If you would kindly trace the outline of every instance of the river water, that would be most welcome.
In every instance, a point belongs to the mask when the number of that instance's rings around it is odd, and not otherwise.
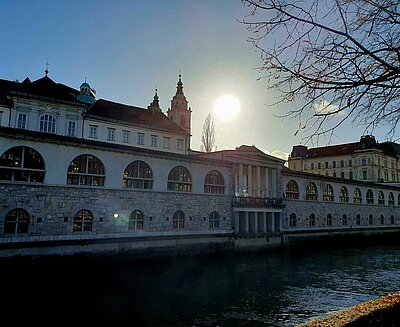
[[[116,326],[290,326],[372,299],[400,290],[400,247],[391,245],[340,249],[302,250],[286,250],[253,254],[228,254],[207,256],[179,257],[147,260],[117,259],[112,260],[65,257],[22,259],[0,259],[1,297],[3,303],[0,308],[3,321],[50,323],[55,326],[64,323]]]

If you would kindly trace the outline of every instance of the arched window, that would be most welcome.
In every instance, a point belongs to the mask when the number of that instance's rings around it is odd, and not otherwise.
[[[43,158],[37,151],[32,148],[24,146],[18,146],[10,149],[3,153],[0,159],[0,180],[28,182],[38,182],[42,183],[44,181],[45,171],[45,167]]]
[[[183,211],[179,210],[174,213],[172,221],[174,230],[175,229],[183,229],[185,224],[185,215]]]
[[[361,225],[361,218],[360,214],[357,214],[356,219],[356,225]]]
[[[138,160],[137,161],[131,162],[126,168],[123,174],[123,188],[149,189],[153,189],[153,174],[151,169],[148,164],[142,161]]]
[[[329,214],[328,213],[326,222],[327,226],[332,226],[333,222],[333,219],[331,214]]]
[[[212,228],[219,228],[220,218],[219,213],[216,211],[214,211],[210,213],[209,218],[209,227]]]
[[[390,220],[390,222],[393,226],[395,223],[395,219],[394,215],[391,215]]]
[[[383,226],[384,222],[384,215],[381,215],[380,218],[380,224],[382,224]]]
[[[339,196],[340,202],[348,202],[349,200],[348,191],[346,187],[344,186],[342,186],[340,190],[340,198]]]
[[[180,119],[180,124],[183,128],[185,125],[185,116],[181,116]]]
[[[27,211],[23,209],[19,208],[9,211],[6,215],[4,221],[4,233],[8,234],[27,233],[28,233],[29,225],[30,221],[30,217]]]
[[[378,204],[380,205],[384,205],[385,202],[384,195],[383,191],[379,191],[378,194]]]
[[[144,226],[144,216],[143,212],[138,210],[135,210],[130,214],[129,219],[128,226],[128,230],[143,230]]]
[[[343,226],[347,225],[347,215],[345,214],[343,214],[342,219],[342,224]]]
[[[192,192],[192,180],[191,175],[188,169],[182,166],[175,166],[170,172],[168,176],[168,180],[167,189],[170,191]]]
[[[367,178],[367,172],[368,171],[364,170],[362,172],[362,177],[365,181]]]
[[[289,180],[287,184],[286,185],[286,198],[291,199],[298,199],[299,197],[299,188],[297,183],[293,180]]]
[[[295,218],[297,218],[295,213],[291,213],[289,219],[289,227],[296,227],[297,223],[297,219]]]
[[[372,225],[373,223],[373,215],[371,214],[370,213],[368,221],[369,225]]]
[[[219,171],[215,170],[210,170],[207,174],[204,180],[204,193],[220,194],[224,194],[225,188],[224,183],[224,179],[222,175]]]
[[[311,213],[309,217],[309,226],[315,226],[316,222],[316,218],[314,213]]]
[[[373,204],[374,202],[374,198],[373,193],[369,188],[366,194],[366,203],[369,204]]]
[[[323,201],[334,201],[334,195],[332,186],[329,184],[327,184],[324,189],[323,197]]]
[[[75,232],[92,231],[93,223],[93,216],[92,214],[89,210],[83,209],[77,212],[74,217],[73,222],[73,232]]]
[[[353,201],[355,203],[362,203],[362,197],[361,192],[359,188],[355,188],[354,192]]]
[[[69,164],[67,178],[67,184],[75,185],[98,186],[104,186],[105,176],[105,172],[104,167],[102,163],[96,156],[84,154],[77,157]]]
[[[316,185],[312,182],[311,182],[307,185],[306,190],[306,200],[312,200],[316,201],[318,198],[317,190]]]
[[[39,129],[41,132],[54,133],[55,133],[56,129],[56,120],[54,116],[49,114],[45,114],[40,117],[40,124]]]
[[[395,204],[394,196],[392,192],[389,192],[388,199],[388,205],[390,205],[394,206]]]

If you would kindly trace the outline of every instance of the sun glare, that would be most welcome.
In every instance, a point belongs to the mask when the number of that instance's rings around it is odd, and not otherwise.
[[[215,101],[214,106],[214,113],[217,119],[221,120],[222,121],[229,122],[236,118],[239,113],[240,109],[240,105],[239,100],[235,97],[231,95],[225,95],[221,96]]]

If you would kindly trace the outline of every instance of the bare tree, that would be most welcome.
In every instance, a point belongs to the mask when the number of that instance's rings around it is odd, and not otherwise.
[[[386,125],[387,135],[394,136],[400,117],[400,0],[242,0],[243,5],[249,9],[249,13],[242,21],[250,32],[249,40],[261,53],[260,79],[268,79],[268,87],[277,91],[279,98],[275,105],[287,102],[300,103],[299,107],[282,112],[279,116],[283,118],[296,118],[300,124],[295,134],[302,130],[305,141],[316,140],[321,136],[331,136],[337,127],[347,120],[372,132],[377,126]]]
[[[215,131],[214,120],[210,112],[205,119],[204,124],[203,122],[203,127],[201,139],[201,151],[206,152],[211,152],[216,147],[215,144]]]

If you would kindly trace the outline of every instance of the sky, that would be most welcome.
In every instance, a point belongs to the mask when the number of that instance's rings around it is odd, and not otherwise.
[[[0,79],[21,81],[27,77],[33,80],[43,77],[48,62],[49,77],[55,81],[77,89],[86,80],[97,93],[97,98],[145,108],[151,103],[157,87],[162,111],[166,113],[176,89],[179,72],[182,76],[184,92],[192,111],[192,128],[191,149],[200,150],[203,123],[209,112],[214,116],[216,149],[232,149],[243,144],[254,145],[267,153],[281,157],[289,153],[294,145],[301,144],[304,135],[295,134],[298,124],[295,120],[278,118],[282,111],[290,108],[276,108],[277,95],[267,89],[267,80],[259,79],[261,62],[260,55],[248,40],[250,35],[241,21],[250,11],[238,0],[26,0],[0,0],[0,33],[2,44],[0,54]],[[329,144],[345,143],[358,141],[364,130],[360,127],[345,124],[337,130]],[[214,104],[223,95],[231,95],[238,101],[240,108],[236,117],[228,114],[221,118],[214,110]],[[383,143],[386,131],[374,131],[376,140]],[[301,106],[298,102],[287,106]],[[326,141],[318,146],[329,145]]]

